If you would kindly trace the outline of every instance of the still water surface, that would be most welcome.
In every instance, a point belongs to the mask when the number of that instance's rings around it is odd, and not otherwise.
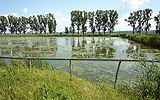
[[[130,40],[118,37],[18,37],[20,38],[12,37],[0,37],[0,56],[4,56],[25,57],[49,57],[80,58],[110,58],[141,59],[145,59],[160,60],[160,50],[150,47],[144,45]],[[93,81],[108,81],[113,82],[113,81],[118,63],[119,62],[103,62],[81,61],[73,61],[73,74],[82,78],[84,78]],[[122,63],[119,75],[120,75],[120,79],[124,80],[132,79],[129,77],[135,77],[135,72],[133,71],[135,64],[135,63],[122,62]],[[62,70],[65,71],[69,71],[68,66],[68,62],[66,61],[49,61],[48,64],[53,65],[54,69]]]

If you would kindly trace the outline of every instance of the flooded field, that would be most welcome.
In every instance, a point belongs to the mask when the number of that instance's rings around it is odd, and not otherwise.
[[[115,58],[136,59],[145,59],[160,60],[160,50],[150,47],[144,45],[130,40],[118,37],[18,37],[20,38],[12,37],[1,37],[0,40],[0,56],[26,57],[53,57],[74,58]],[[106,81],[113,82],[114,80],[116,69],[117,71],[118,62],[109,62],[111,61],[106,62],[84,61],[72,61],[73,70],[73,74],[79,77],[87,79],[93,81]],[[127,80],[134,79],[135,75],[134,68],[136,63],[130,62],[122,62],[119,75],[119,79],[123,80]],[[69,62],[67,61],[48,61],[49,65],[52,65],[54,69],[59,70],[65,71],[69,71],[69,66],[68,68]]]

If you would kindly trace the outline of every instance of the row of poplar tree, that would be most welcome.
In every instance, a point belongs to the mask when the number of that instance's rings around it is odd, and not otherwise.
[[[151,17],[153,13],[152,9],[144,9],[146,10],[141,10],[135,11],[129,14],[131,15],[126,19],[124,20],[126,21],[130,24],[127,25],[130,25],[133,29],[133,33],[137,32],[138,33],[142,33],[142,31],[145,31],[147,35],[148,29],[149,31],[151,27],[151,23],[149,22],[151,19],[155,19],[154,20],[156,23],[156,33],[159,33],[160,35],[160,11],[158,15],[154,16],[154,18]]]
[[[94,34],[97,30],[100,34],[101,31],[103,31],[105,35],[106,30],[107,31],[110,33],[112,33],[114,30],[115,25],[119,24],[118,23],[118,15],[117,11],[113,10],[97,10],[96,12],[92,11],[94,12],[78,11],[76,10],[71,12],[71,28],[65,27],[65,31],[66,33],[70,32],[74,34],[76,29],[77,29],[77,33],[79,33],[81,29],[82,33],[83,33],[87,31],[87,27],[86,25],[88,21],[89,25],[89,29],[90,28],[92,33]],[[145,10],[140,10],[132,12],[129,17],[124,20],[128,22],[128,23],[133,29],[133,33],[142,33],[142,31],[148,32],[149,29],[150,31],[151,25],[150,20],[152,19],[156,22],[156,30],[155,32],[160,34],[160,11],[158,15],[153,18],[152,17],[153,11],[152,9],[143,9]]]
[[[68,30],[68,27],[65,27],[65,32],[67,31],[73,33],[74,35],[76,28],[78,33],[80,32],[80,29],[84,34],[87,30],[87,22],[89,22],[89,27],[91,30],[93,34],[94,32],[95,34],[96,30],[100,33],[102,29],[104,33],[108,30],[110,33],[114,31],[114,28],[117,23],[118,25],[118,15],[117,11],[113,10],[97,10],[96,12],[92,11],[94,12],[80,11],[76,10],[71,12],[71,26]]]
[[[1,35],[3,33],[5,34],[7,30],[8,29],[12,35],[13,34],[16,33],[16,34],[20,33],[21,35],[21,33],[25,34],[29,28],[32,32],[33,33],[47,33],[47,31],[50,33],[56,32],[56,27],[57,25],[56,20],[54,16],[54,14],[49,13],[47,14],[39,15],[35,16],[35,15],[28,17],[28,18],[23,16],[19,17],[17,17],[12,15],[6,16],[8,17],[2,16],[0,16],[0,31]]]

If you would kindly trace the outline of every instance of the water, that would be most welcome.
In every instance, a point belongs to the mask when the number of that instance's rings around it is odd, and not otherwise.
[[[4,56],[25,57],[49,57],[78,58],[115,58],[136,59],[145,59],[160,60],[160,50],[150,47],[144,45],[130,40],[118,37],[17,37],[19,38],[13,37],[0,37],[0,56]],[[107,81],[112,82],[114,81],[115,73],[117,68],[118,62],[102,62],[82,61],[73,61],[72,65],[73,67],[73,74],[79,77],[87,79],[93,81]],[[119,79],[123,80],[127,80],[132,79],[135,77],[135,72],[133,71],[135,64],[136,63],[126,62],[122,62],[119,75]],[[49,65],[53,65],[54,69],[65,71],[69,71],[68,64],[69,66],[68,61],[49,61]]]

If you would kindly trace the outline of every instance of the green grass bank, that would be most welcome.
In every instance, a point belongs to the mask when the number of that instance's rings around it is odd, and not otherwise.
[[[68,73],[66,72],[59,71],[55,70],[49,70],[45,68],[39,68],[33,67],[30,72],[28,72],[28,68],[17,66],[9,66],[11,67],[0,66],[0,99],[3,100],[34,100],[52,100],[50,99],[57,100],[133,100],[137,99],[131,94],[129,93],[123,93],[118,90],[119,89],[114,89],[113,86],[106,83],[92,83],[87,81],[83,79],[78,78],[74,76],[73,75],[72,81],[69,80],[70,78]]]
[[[134,41],[142,43],[148,45],[159,48],[160,50],[160,35],[152,34],[146,34],[148,35],[144,34],[142,35],[136,34],[120,34],[120,37],[126,38]]]

